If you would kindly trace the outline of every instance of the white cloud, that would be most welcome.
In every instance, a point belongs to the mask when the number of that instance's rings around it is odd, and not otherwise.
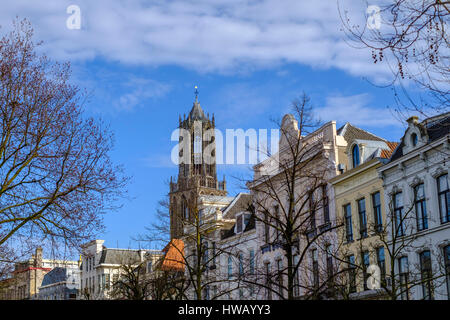
[[[316,110],[320,119],[326,121],[335,120],[339,123],[349,122],[355,125],[366,127],[381,127],[394,126],[399,127],[403,124],[393,116],[390,109],[386,108],[374,107],[369,105],[371,99],[370,95],[365,93],[351,96],[331,96],[326,98],[326,105]]]
[[[169,85],[161,83],[151,79],[132,77],[122,85],[122,86],[126,93],[122,94],[118,99],[114,101],[115,108],[119,111],[123,110],[128,111],[134,110],[138,106],[145,102],[146,100],[163,96],[167,93],[170,89]]]
[[[201,72],[237,72],[244,68],[266,68],[284,63],[298,63],[321,68],[335,67],[359,76],[378,77],[388,71],[371,62],[370,52],[350,48],[344,41],[345,36],[339,31],[341,23],[335,0],[317,2],[292,0],[252,0],[248,1],[228,0],[162,0],[148,1],[132,0],[128,1],[86,0],[73,1],[51,0],[39,1],[17,0],[2,4],[0,23],[4,26],[9,26],[12,18],[16,15],[30,18],[37,32],[37,36],[46,41],[46,48],[52,56],[61,59],[84,60],[100,57],[108,60],[134,64],[143,64],[155,66],[173,64],[196,69]],[[78,4],[82,11],[81,30],[70,30],[66,28],[66,8],[71,4]],[[346,0],[340,0],[343,8],[348,8],[355,18],[355,23],[364,23],[365,4]]]

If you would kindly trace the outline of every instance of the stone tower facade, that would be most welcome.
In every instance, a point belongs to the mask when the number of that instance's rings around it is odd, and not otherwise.
[[[215,123],[214,114],[210,120],[209,114],[206,116],[198,101],[198,92],[196,91],[195,101],[191,110],[188,116],[179,117],[179,127],[180,131],[179,146],[179,166],[178,177],[174,180],[171,176],[169,198],[170,196],[170,224],[171,238],[180,238],[183,234],[183,221],[192,219],[195,211],[198,197],[203,195],[222,196],[227,195],[225,178],[222,182],[217,179],[215,146]]]

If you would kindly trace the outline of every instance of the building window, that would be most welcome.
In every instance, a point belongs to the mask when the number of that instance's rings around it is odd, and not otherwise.
[[[113,273],[112,280],[112,284],[113,286],[117,285],[119,278],[119,276],[116,272],[114,275]]]
[[[197,133],[194,138],[194,154],[201,154],[202,152],[202,137]]]
[[[281,235],[281,229],[282,227],[280,215],[279,205],[275,205],[274,208],[275,227],[275,236],[277,241],[280,239]]]
[[[428,229],[428,222],[426,204],[424,188],[424,184],[423,183],[418,185],[414,188],[415,202],[415,208],[416,212],[417,222],[418,231]]]
[[[316,291],[319,287],[319,273],[318,258],[318,254],[317,249],[312,249],[311,252],[312,269],[313,273],[313,286]]]
[[[232,277],[232,267],[233,269],[232,265],[233,261],[232,262],[232,257],[230,254],[228,257],[228,279],[231,279]]]
[[[330,222],[329,209],[329,201],[327,193],[327,185],[325,184],[323,185],[322,186],[322,196],[323,214],[323,218],[324,224],[326,224]]]
[[[372,195],[373,210],[374,214],[375,230],[378,234],[379,233],[382,231],[382,220],[381,205],[380,192],[377,192],[373,194]]]
[[[313,191],[309,192],[309,200],[310,218],[310,229],[313,230],[316,228],[316,216],[315,218],[316,210],[316,205]]]
[[[438,197],[441,220],[441,223],[446,223],[450,221],[450,194],[448,180],[448,174],[444,174],[437,178],[438,190]]]
[[[431,255],[429,250],[427,250],[420,253],[420,265],[421,271],[422,291],[424,300],[432,300],[433,298],[432,276]]]
[[[348,267],[349,283],[349,292],[352,293],[356,292],[356,270],[355,259],[354,255],[349,255],[347,258]]]
[[[237,215],[236,222],[236,233],[241,233],[243,229],[242,227],[243,221],[243,216],[244,215],[241,214]]]
[[[210,293],[209,286],[204,286],[206,287],[202,290],[204,291],[203,294],[205,298],[205,300],[210,300]]]
[[[347,204],[343,206],[344,212],[346,231],[346,238],[347,242],[349,242],[353,241],[352,222],[351,209],[351,205],[349,204]]]
[[[264,213],[264,230],[265,240],[266,244],[270,243],[270,237],[269,220],[269,214],[266,210]]]
[[[411,145],[414,147],[416,146],[418,141],[418,137],[416,133],[412,133],[410,137],[411,141]]]
[[[110,273],[106,274],[106,289],[108,289],[109,291],[110,287],[110,274],[108,274]]]
[[[240,252],[238,257],[239,259],[239,275],[242,276],[243,276],[244,272],[243,258],[243,254],[241,253]]]
[[[254,284],[250,284],[249,287],[249,294],[252,298],[255,294],[255,288]]]
[[[409,272],[408,259],[405,255],[404,257],[400,257],[398,260],[399,273],[400,287],[400,296],[402,300],[409,300],[409,287],[408,283],[409,279]]]
[[[216,242],[212,242],[212,263],[215,268],[216,262]]]
[[[183,218],[187,220],[188,218],[189,220],[189,214],[188,205],[186,200],[184,196],[183,195],[181,203],[182,205],[182,210]]]
[[[404,234],[404,227],[403,206],[403,201],[402,192],[397,192],[399,193],[394,194],[393,198],[394,206],[394,216],[395,222],[396,236],[403,236]]]
[[[293,270],[294,276],[293,281],[294,291],[294,295],[295,297],[299,297],[300,296],[299,277],[298,267],[297,266],[299,262],[299,256],[297,253],[293,258],[293,262],[294,266]]]
[[[214,285],[213,288],[213,295],[212,299],[215,299],[217,296],[217,286]]]
[[[368,268],[370,264],[370,260],[369,253],[368,251],[363,251],[361,254],[362,263],[363,271],[363,284],[364,290],[368,290],[367,283],[368,276],[367,269]]]
[[[282,259],[278,259],[280,260],[277,260],[277,272],[278,290],[279,294],[282,298],[283,294],[283,270]]]
[[[202,263],[205,268],[208,269],[209,260],[208,243],[209,242],[205,241],[202,237],[201,242],[201,250],[200,254]]]
[[[448,245],[443,249],[444,253],[444,255],[446,274],[447,294],[447,299],[450,300],[450,245]]]
[[[270,275],[271,271],[271,267],[270,262],[266,262],[268,263],[265,263],[265,269],[266,277],[265,281],[266,287],[266,296],[267,300],[271,300],[272,298],[271,282]]]
[[[250,214],[249,214],[241,213],[243,214],[238,214],[236,217],[236,234],[244,232],[250,218]]]
[[[147,264],[147,268],[146,272],[148,273],[152,272],[152,261],[148,261]]]
[[[367,226],[366,211],[365,200],[364,198],[357,201],[358,207],[359,218],[360,226],[360,234],[361,238],[366,238],[367,236]]]
[[[249,253],[250,255],[250,259],[249,263],[250,267],[250,274],[252,274],[253,275],[255,271],[255,253],[253,249],[251,249]]]
[[[102,274],[102,280],[101,278],[102,282],[101,287],[102,290],[106,288],[106,274]]]
[[[331,245],[327,245],[325,249],[326,253],[326,258],[327,278],[327,286],[329,295],[333,295],[334,283],[334,273],[333,264],[332,253],[332,249]]]
[[[386,267],[385,256],[384,247],[380,247],[376,249],[377,261],[378,267],[380,268],[381,278],[381,284],[385,284],[386,271]]]
[[[353,168],[357,167],[360,163],[360,158],[359,147],[357,144],[353,146],[352,151],[352,160]]]

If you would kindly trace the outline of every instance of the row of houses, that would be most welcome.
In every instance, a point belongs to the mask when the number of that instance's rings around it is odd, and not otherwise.
[[[9,277],[0,282],[0,300],[73,300],[126,299],[121,293],[116,294],[113,289],[128,267],[134,272],[138,271],[143,274],[143,280],[154,276],[164,252],[154,250],[126,249],[108,248],[103,245],[104,240],[93,240],[83,245],[79,260],[75,261],[71,260],[43,259],[43,248],[37,248],[34,255],[26,261],[16,263],[13,271]]]
[[[106,248],[103,240],[94,240],[83,245],[79,261],[43,260],[41,248],[29,261],[18,263],[11,277],[0,284],[1,299],[228,299],[232,300],[291,299],[450,299],[450,202],[448,173],[450,145],[450,113],[444,114],[421,121],[416,116],[407,119],[407,128],[400,142],[392,142],[348,123],[338,129],[332,120],[311,132],[302,120],[290,114],[284,116],[280,128],[279,151],[253,167],[253,177],[246,184],[248,191],[228,197],[225,180],[218,182],[215,161],[204,162],[202,150],[212,150],[210,157],[215,158],[215,136],[201,137],[204,132],[215,127],[214,117],[205,116],[197,98],[187,118],[180,119],[180,127],[190,131],[194,142],[188,144],[192,162],[180,162],[177,179],[171,179],[169,196],[170,232],[171,240],[162,251]],[[140,296],[130,296],[119,284],[131,284],[139,287]]]
[[[279,152],[253,167],[253,179],[247,183],[248,193],[241,193],[234,197],[228,197],[224,188],[219,187],[215,168],[206,170],[201,162],[194,159],[203,157],[199,151],[210,146],[214,149],[214,139],[204,139],[201,146],[191,150],[193,162],[180,164],[178,179],[172,179],[170,191],[172,238],[182,240],[184,244],[185,277],[194,284],[188,292],[191,299],[450,299],[450,242],[448,161],[450,149],[450,113],[420,121],[416,116],[407,119],[407,129],[399,143],[389,141],[348,123],[338,129],[332,120],[313,132],[307,132],[293,115],[287,115],[282,119]],[[203,128],[214,127],[196,99],[189,115],[180,122],[180,127],[191,130],[193,138]],[[214,181],[209,186],[201,181]]]

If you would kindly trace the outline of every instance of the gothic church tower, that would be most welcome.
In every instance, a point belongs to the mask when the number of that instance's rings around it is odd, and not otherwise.
[[[171,239],[176,238],[180,238],[183,234],[183,220],[192,219],[193,214],[198,197],[203,195],[222,196],[227,195],[225,178],[223,181],[218,181],[217,177],[215,155],[215,136],[214,131],[215,125],[214,114],[211,119],[204,113],[198,101],[198,92],[196,89],[194,104],[187,118],[184,114],[183,120],[180,115],[179,122],[180,136],[179,140],[180,152],[179,156],[180,160],[179,164],[178,177],[175,182],[171,177],[169,194],[170,200],[170,225]]]

